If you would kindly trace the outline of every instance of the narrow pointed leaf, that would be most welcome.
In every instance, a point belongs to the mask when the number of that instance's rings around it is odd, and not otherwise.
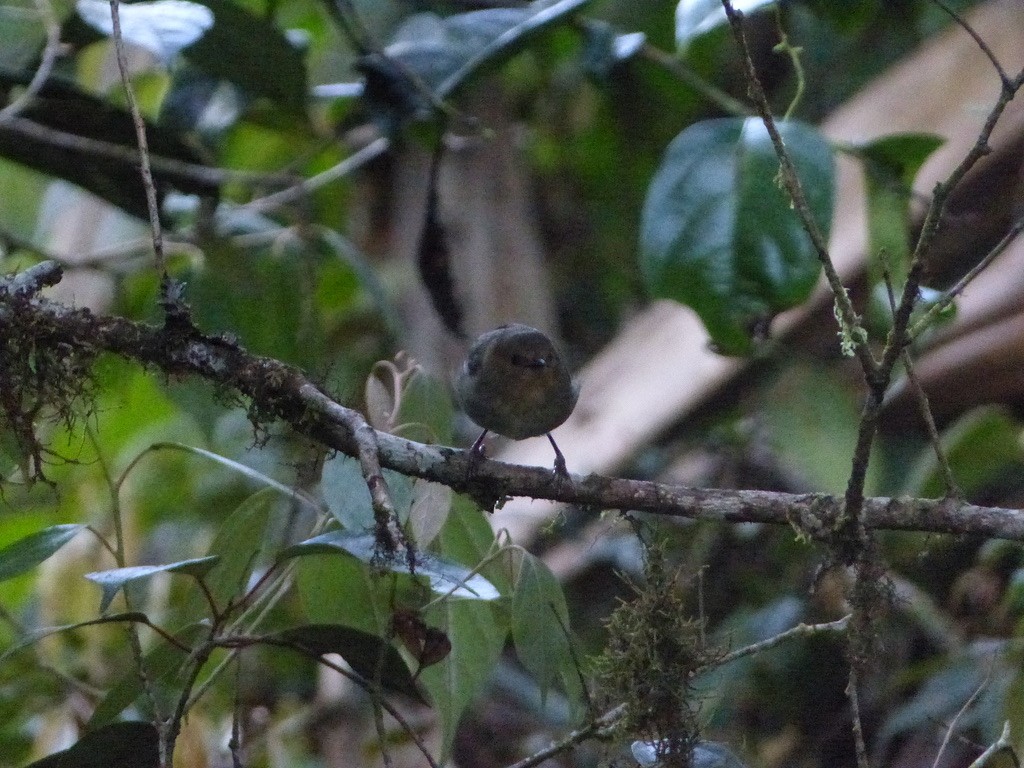
[[[29,535],[0,550],[0,582],[12,578],[28,571],[48,558],[73,538],[73,537],[86,526],[74,524],[52,526]]]
[[[385,690],[403,694],[424,703],[423,695],[418,689],[409,668],[396,648],[378,636],[355,628],[336,624],[311,624],[291,628],[268,636],[270,640],[282,642],[292,647],[318,657],[330,653],[339,654],[356,673],[368,682],[374,681],[380,666],[380,684]]]
[[[88,573],[84,577],[101,586],[103,592],[100,611],[105,611],[119,591],[130,583],[149,578],[158,573],[179,573],[201,578],[219,561],[219,557],[213,556],[175,562],[168,564],[148,566],[135,566]]]
[[[412,573],[403,551],[396,554],[387,559],[382,558],[372,535],[351,534],[343,531],[334,531],[311,538],[287,548],[280,554],[280,560],[318,554],[345,554],[382,569],[398,573]],[[423,552],[417,552],[414,575],[427,578],[433,592],[457,597],[481,600],[493,600],[500,597],[498,590],[484,577],[463,566]]]

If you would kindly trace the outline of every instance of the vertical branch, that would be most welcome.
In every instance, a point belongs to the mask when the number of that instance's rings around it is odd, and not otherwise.
[[[161,285],[161,297],[166,305],[169,298],[170,290],[163,244],[162,226],[160,220],[156,189],[151,168],[145,124],[133,90],[131,86],[120,22],[119,7],[120,0],[110,0],[115,56],[135,130],[139,151],[140,170],[148,208],[156,268],[160,277]]]
[[[748,92],[771,139],[780,163],[780,174],[796,213],[813,246],[835,300],[838,314],[845,329],[849,330],[854,339],[866,338],[858,316],[830,256],[826,240],[812,214],[795,167],[779,132],[765,93],[755,70],[743,28],[743,14],[735,9],[730,0],[722,0],[740,55],[748,87]],[[878,364],[868,347],[862,343],[857,343],[853,350],[870,385],[877,377]]]

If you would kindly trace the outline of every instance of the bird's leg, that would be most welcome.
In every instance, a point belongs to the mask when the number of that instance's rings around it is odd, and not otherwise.
[[[555,452],[555,459],[554,470],[556,475],[560,477],[568,478],[569,475],[564,457],[551,434],[552,433],[545,433]]]
[[[467,465],[465,480],[468,484],[475,472],[478,464],[486,456],[484,442],[488,432],[485,428],[469,450],[469,461]]]
[[[485,449],[484,442],[489,430],[484,429],[471,447],[470,451],[473,455],[474,459],[484,458],[486,454]]]

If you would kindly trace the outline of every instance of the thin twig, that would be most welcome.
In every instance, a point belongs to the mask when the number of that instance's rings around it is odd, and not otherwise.
[[[933,0],[931,1],[948,15],[973,38],[979,48],[992,64],[1002,82],[1004,88],[1011,88],[1011,81],[992,50],[988,45],[966,20],[958,13],[941,0]]]
[[[61,47],[60,34],[61,30],[60,23],[49,0],[34,0],[36,8],[43,22],[46,32],[46,41],[40,59],[40,63],[24,91],[15,99],[0,110],[0,125],[6,124],[26,108],[43,88],[52,71]]]
[[[599,737],[621,719],[625,713],[625,705],[619,705],[583,727],[572,732],[562,739],[507,768],[533,768],[547,760],[571,749],[580,743],[594,737]]]
[[[927,395],[917,375],[909,346],[903,350],[902,358],[908,379],[915,396],[920,414],[925,423],[928,436],[944,479],[947,496],[961,497],[962,494],[953,474],[936,426]],[[895,316],[896,308],[895,297],[891,273],[885,253],[883,251],[882,266],[883,279],[891,314]]]
[[[749,107],[723,90],[718,88],[703,78],[677,57],[646,41],[639,49],[639,54],[644,58],[658,65],[692,88],[710,101],[727,114],[739,117],[749,116],[752,112]]]
[[[1009,753],[1016,768],[1020,768],[1020,762],[1011,738],[1011,730],[1009,721],[1005,721],[1001,734],[998,740],[988,747],[968,768],[983,768],[989,764],[996,754],[1004,751]]]
[[[749,645],[731,652],[705,665],[694,670],[692,674],[696,675],[718,667],[744,657],[765,651],[793,638],[804,637],[833,632],[843,632],[847,630],[851,617],[847,615],[840,619],[830,622],[818,624],[808,624],[802,623],[765,640]]]
[[[385,137],[379,137],[369,144],[355,152],[329,169],[307,179],[303,179],[293,186],[251,201],[239,207],[238,209],[263,213],[275,210],[287,204],[300,200],[326,185],[351,173],[387,151],[390,146],[390,140]]]
[[[855,663],[851,663],[846,693],[851,705],[852,719],[852,724],[858,768],[870,768],[864,736],[859,703],[857,667]]]
[[[143,183],[149,216],[156,269],[161,281],[161,293],[165,302],[169,301],[168,288],[168,276],[164,251],[162,228],[155,184],[153,178],[146,134],[146,127],[131,84],[122,34],[119,10],[120,0],[110,0],[114,48],[119,71],[136,134],[136,138],[139,151],[140,171]]]
[[[858,316],[831,258],[826,240],[812,214],[800,180],[775,121],[765,93],[757,76],[743,29],[743,14],[734,8],[730,0],[722,0],[744,67],[748,91],[771,139],[780,163],[781,176],[798,217],[812,244],[834,297],[843,326],[855,339],[866,338]],[[868,380],[873,382],[876,376],[878,364],[867,345],[863,343],[855,343],[854,351]]]
[[[140,163],[140,153],[136,148],[72,133],[47,126],[21,116],[15,116],[3,124],[2,128],[47,145],[77,153],[135,164]],[[278,186],[295,182],[295,175],[223,169],[179,160],[150,153],[150,166],[159,173],[171,175],[213,188],[230,183],[239,183],[251,185],[271,185]]]
[[[958,723],[978,699],[990,682],[995,663],[994,655],[990,660],[988,669],[984,678],[972,694],[963,705],[946,728],[946,732],[932,765],[932,768],[939,768],[944,753],[956,729]]]
[[[917,338],[923,331],[927,329],[938,315],[949,307],[952,303],[976,277],[994,261],[1024,230],[1024,219],[1020,219],[1014,223],[1003,237],[991,250],[954,285],[946,291],[940,299],[933,303],[917,321],[906,331],[910,340]]]

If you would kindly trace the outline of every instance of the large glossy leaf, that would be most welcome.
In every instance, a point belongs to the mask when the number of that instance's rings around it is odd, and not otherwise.
[[[504,645],[507,634],[507,623],[498,607],[491,603],[462,600],[447,600],[431,613],[431,623],[447,636],[451,644],[451,652],[439,663],[421,670],[420,679],[436,708],[441,724],[444,752],[449,749],[459,720],[464,710],[482,690],[488,681]]]
[[[0,550],[0,582],[26,572],[47,559],[82,530],[86,526],[74,524],[52,526],[24,537]]]
[[[311,624],[291,628],[269,635],[269,639],[281,642],[314,656],[335,653],[341,656],[356,673],[369,683],[377,678],[379,667],[380,683],[384,690],[403,694],[419,701],[423,698],[405,662],[395,647],[383,640],[380,636],[351,627],[337,624]]]
[[[433,701],[440,718],[445,753],[450,748],[456,727],[463,712],[488,682],[507,638],[509,629],[509,616],[503,601],[445,600],[424,617],[448,637],[452,651],[439,663],[422,670],[419,678]],[[454,500],[451,513],[435,543],[435,548],[447,558],[465,563],[480,563],[492,550],[496,539],[486,517],[472,501],[458,494]],[[505,594],[510,594],[512,581],[503,565],[507,558],[499,558],[483,569],[489,580]]]
[[[119,591],[131,583],[146,579],[160,573],[179,573],[201,578],[219,561],[217,556],[186,560],[167,564],[147,566],[134,566],[89,573],[84,576],[102,587],[101,612],[105,611]]]
[[[155,768],[159,765],[158,732],[151,723],[129,721],[113,723],[86,734],[83,738],[69,748],[32,763],[24,768],[124,768]]]
[[[643,210],[641,233],[641,268],[651,294],[685,303],[697,311],[721,352],[740,355],[752,351],[751,332],[775,314],[806,299],[818,279],[820,268],[814,249],[777,178],[779,165],[770,137],[759,118],[702,121],[686,129],[672,141],[650,186]],[[826,236],[830,228],[833,200],[833,153],[827,141],[812,127],[796,122],[779,123],[779,129],[800,176],[812,215]]]

